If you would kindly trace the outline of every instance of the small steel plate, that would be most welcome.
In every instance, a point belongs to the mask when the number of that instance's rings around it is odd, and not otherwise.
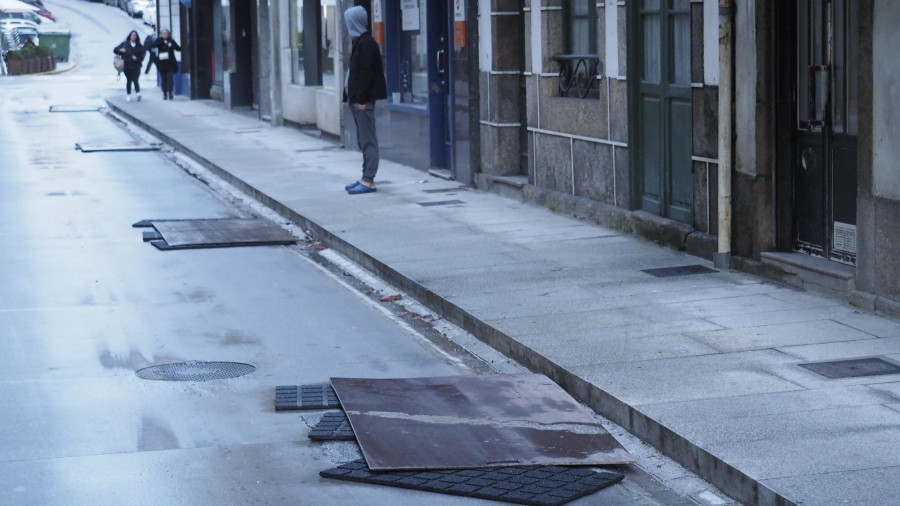
[[[672,267],[664,268],[648,269],[641,271],[656,277],[668,277],[699,274],[714,273],[719,271],[700,265],[687,265],[685,266]]]
[[[321,477],[342,480],[376,484],[519,504],[546,506],[557,506],[588,495],[619,482],[625,477],[621,474],[606,471],[598,472],[583,468],[569,468],[558,466],[524,467],[513,467],[498,469],[481,469],[375,472],[370,471],[363,459],[320,472]]]
[[[444,200],[446,201],[442,201],[422,202],[418,203],[420,206],[427,207],[444,206],[461,205],[465,202],[458,200]]]
[[[341,405],[330,383],[281,386],[276,386],[275,397],[275,411],[306,410],[327,409],[340,408]]]
[[[150,380],[175,381],[206,381],[220,379],[229,379],[239,377],[253,372],[257,369],[250,364],[231,362],[225,362],[190,361],[158,365],[140,369],[136,373],[139,378]]]
[[[162,250],[277,245],[287,245],[296,243],[297,239],[288,232],[272,222],[262,219],[228,219],[164,220],[143,220],[133,224],[132,227],[141,227],[152,226],[161,237],[157,240],[150,239],[150,235],[144,234],[145,240],[149,240],[152,245]]]
[[[802,367],[813,372],[830,379],[839,379],[886,375],[896,374],[900,374],[900,366],[877,357],[868,357],[856,359],[797,364]]]
[[[95,152],[116,152],[139,151],[157,151],[161,149],[161,145],[157,144],[137,143],[114,144],[96,143],[76,143],[74,147],[84,153]]]
[[[347,440],[355,440],[356,438],[345,413],[341,411],[325,413],[318,423],[313,427],[308,435],[309,440],[320,441]]]
[[[100,110],[100,106],[78,105],[54,105],[49,107],[49,112],[54,113],[65,113],[88,112],[97,112]]]

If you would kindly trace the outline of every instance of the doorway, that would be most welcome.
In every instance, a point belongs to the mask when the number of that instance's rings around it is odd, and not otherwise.
[[[692,165],[691,0],[642,0],[629,3],[629,47],[639,49],[629,52],[629,76],[634,75],[639,79],[629,79],[629,98],[630,149],[634,184],[632,189],[635,206],[650,213],[688,224],[692,223],[693,184]]]
[[[790,140],[783,154],[790,164],[780,166],[791,174],[790,211],[791,219],[790,248],[795,251],[851,265],[856,263],[857,138],[858,134],[858,2],[854,0],[799,0],[784,8],[791,22],[779,30],[781,42],[794,49],[791,56],[779,58],[781,90],[790,90],[795,102],[788,109],[791,118],[779,120],[780,128]]]
[[[381,148],[383,157],[468,184],[471,180],[469,157],[469,54],[465,37],[454,33],[454,23],[463,22],[456,28],[464,30],[465,4],[464,0],[385,0],[385,37],[384,44],[388,92],[388,100],[385,120],[391,127],[380,131],[385,133]]]
[[[231,107],[252,107],[256,103],[255,76],[255,63],[254,52],[256,41],[254,30],[256,15],[255,3],[250,0],[232,0],[231,6],[233,10],[231,18],[233,22],[234,60],[233,71],[230,76],[231,100]]]

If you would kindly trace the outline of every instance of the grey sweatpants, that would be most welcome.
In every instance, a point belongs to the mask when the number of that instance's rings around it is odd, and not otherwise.
[[[375,103],[369,103],[364,110],[360,110],[358,104],[349,104],[350,109],[356,125],[358,145],[363,154],[363,171],[362,180],[369,183],[373,183],[379,166],[379,151],[375,125]]]

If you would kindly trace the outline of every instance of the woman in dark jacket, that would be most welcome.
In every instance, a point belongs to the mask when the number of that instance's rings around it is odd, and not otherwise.
[[[156,41],[155,46],[158,51],[156,58],[156,62],[157,68],[161,74],[162,82],[163,96],[164,100],[169,99],[174,99],[173,92],[173,86],[174,74],[177,70],[177,62],[175,56],[175,51],[180,51],[180,47],[177,42],[172,39],[169,29],[163,29]]]
[[[139,80],[141,70],[145,54],[145,50],[139,39],[137,31],[132,30],[124,41],[114,49],[114,53],[122,56],[124,60],[124,68],[123,72],[126,77],[126,100],[131,102],[131,97],[132,83],[134,86],[137,101],[141,100]]]

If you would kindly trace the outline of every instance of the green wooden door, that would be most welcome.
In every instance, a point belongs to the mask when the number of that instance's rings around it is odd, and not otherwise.
[[[641,0],[629,3],[629,75],[638,77],[630,80],[630,148],[634,185],[633,192],[636,207],[651,213],[687,223],[692,223],[693,184],[691,152],[692,145],[691,66],[691,27],[690,0]]]

